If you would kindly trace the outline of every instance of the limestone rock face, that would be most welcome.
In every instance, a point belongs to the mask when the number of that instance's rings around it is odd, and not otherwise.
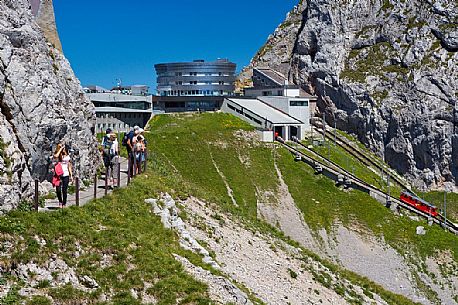
[[[91,176],[99,161],[95,139],[91,131],[95,123],[95,116],[92,104],[85,98],[79,82],[76,78],[68,62],[60,52],[47,42],[32,14],[31,6],[28,0],[6,0],[0,2],[0,206],[0,212],[15,208],[21,200],[30,198],[32,194],[32,182],[35,177],[44,182],[48,177],[51,152],[59,142],[64,142],[71,146],[73,159],[77,174],[82,178]]]
[[[42,30],[47,40],[56,48],[62,52],[62,48],[61,43],[59,38],[55,21],[54,9],[52,0],[30,0],[33,15],[36,17],[36,21]]]
[[[254,58],[241,78],[247,77],[250,66],[269,66],[289,76],[290,80],[299,84],[306,90],[319,96],[318,104],[320,111],[326,113],[328,122],[333,125],[333,112],[339,128],[355,134],[364,143],[383,158],[393,167],[413,181],[413,186],[423,189],[440,188],[449,183],[455,185],[458,175],[458,139],[456,135],[456,120],[458,84],[458,3],[450,0],[430,1],[355,0],[351,1],[335,0],[303,0],[287,17]]]

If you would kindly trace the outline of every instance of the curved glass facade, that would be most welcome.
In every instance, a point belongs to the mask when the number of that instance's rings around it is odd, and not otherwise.
[[[202,60],[196,60],[192,62],[156,64],[155,68],[157,76],[157,91],[160,96],[226,96],[233,95],[234,88],[236,64],[231,62],[226,59],[219,59],[212,62],[206,62]]]

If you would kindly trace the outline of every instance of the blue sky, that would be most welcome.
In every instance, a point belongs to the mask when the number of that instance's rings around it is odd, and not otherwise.
[[[213,60],[217,58],[227,58],[236,63],[238,71],[247,64],[259,48],[263,45],[267,38],[284,19],[286,15],[299,1],[295,0],[245,0],[221,1],[199,0],[152,1],[144,0],[123,1],[119,0],[80,0],[76,1],[54,0],[57,25],[64,51],[82,85],[97,84],[108,88],[116,85],[116,79],[121,79],[123,84],[147,84],[154,92],[155,84],[154,64],[163,62],[190,61],[197,59]]]

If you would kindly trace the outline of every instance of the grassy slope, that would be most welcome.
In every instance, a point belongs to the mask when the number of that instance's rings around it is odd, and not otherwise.
[[[456,259],[458,250],[454,237],[446,233],[438,227],[428,228],[428,235],[420,237],[415,234],[415,229],[418,224],[405,217],[397,217],[367,195],[357,191],[343,192],[337,189],[331,181],[321,176],[314,176],[312,169],[302,164],[295,163],[289,153],[282,149],[278,149],[278,153],[272,157],[272,149],[264,147],[246,149],[233,135],[237,129],[251,130],[249,126],[225,114],[207,114],[200,116],[189,116],[186,120],[181,116],[158,116],[151,123],[153,148],[162,163],[172,163],[181,177],[198,196],[219,204],[221,208],[245,219],[252,223],[260,223],[255,217],[256,189],[272,190],[276,189],[277,179],[272,160],[276,159],[298,207],[304,212],[306,221],[312,229],[329,228],[337,220],[349,225],[357,225],[379,237],[384,237],[387,242],[401,252],[413,250],[424,256],[433,255],[435,250],[451,249]],[[222,180],[211,161],[211,155],[229,183],[239,207],[233,205]],[[251,166],[257,166],[256,170],[244,166],[236,156],[242,151],[249,155]],[[171,139],[177,140],[172,145]],[[176,143],[180,144],[176,150]]]
[[[383,236],[393,246],[403,250],[406,243],[424,255],[431,255],[435,249],[452,249],[456,259],[457,250],[451,237],[437,227],[429,228],[427,235],[420,238],[414,234],[416,223],[404,218],[395,217],[382,206],[363,193],[353,191],[346,193],[337,189],[332,182],[321,176],[315,176],[312,170],[304,164],[294,163],[291,155],[281,148],[273,150],[271,145],[254,147],[250,143],[234,138],[236,130],[253,130],[249,125],[231,116],[223,114],[202,114],[204,115],[156,116],[150,124],[151,133],[147,135],[152,159],[147,178],[136,179],[132,186],[106,198],[79,209],[71,208],[61,213],[39,214],[13,213],[7,217],[0,218],[0,231],[24,236],[25,240],[21,242],[26,250],[15,253],[15,261],[27,261],[32,257],[45,260],[53,253],[58,253],[72,266],[76,266],[79,272],[95,278],[101,285],[100,292],[112,288],[120,303],[135,304],[129,295],[130,288],[142,288],[142,281],[158,281],[150,290],[159,300],[161,304],[173,304],[177,298],[183,299],[183,304],[190,303],[204,304],[208,302],[205,286],[188,277],[170,254],[174,252],[187,257],[196,265],[201,264],[199,258],[179,248],[174,234],[163,228],[157,219],[151,216],[149,209],[142,201],[147,197],[156,196],[161,191],[169,191],[173,196],[182,197],[193,195],[218,204],[222,210],[229,212],[253,228],[283,237],[281,233],[256,218],[256,193],[277,189],[278,179],[274,167],[274,161],[278,164],[298,207],[305,213],[307,222],[312,229],[329,228],[337,220],[347,224],[357,224],[378,236]],[[364,278],[324,262],[332,270],[355,283],[381,295],[392,304],[411,304],[405,298],[392,294]],[[119,263],[118,267],[104,269],[96,268],[93,263],[100,259],[101,253],[112,253]],[[91,253],[79,260],[72,257],[76,240]],[[230,187],[239,206],[234,205],[228,195],[225,184],[212,162],[212,157]],[[49,243],[41,250],[33,239],[34,235],[43,236]],[[63,288],[51,293],[62,297],[72,294]],[[127,271],[128,262],[134,262],[135,269]],[[77,297],[90,299],[97,297],[92,295],[81,295]],[[117,283],[115,279],[120,273],[123,279]],[[249,160],[245,165],[240,160]],[[138,247],[128,247],[134,243]]]
[[[200,265],[200,258],[180,248],[177,241],[177,236],[169,230],[164,229],[158,218],[152,215],[149,207],[143,203],[143,199],[158,195],[159,190],[163,190],[159,178],[150,174],[149,178],[136,178],[129,188],[123,189],[103,199],[100,199],[81,208],[68,208],[60,212],[38,214],[14,212],[7,216],[0,218],[0,237],[5,238],[6,234],[24,237],[11,261],[3,261],[1,265],[10,265],[22,262],[34,261],[38,263],[47,261],[53,253],[63,258],[69,266],[75,267],[78,274],[92,276],[101,286],[95,293],[87,294],[74,290],[70,286],[54,289],[44,287],[43,290],[61,301],[80,300],[95,301],[102,292],[107,293],[111,290],[115,304],[141,304],[130,295],[130,289],[142,290],[145,282],[154,283],[149,292],[159,300],[158,304],[176,304],[177,299],[181,300],[180,304],[209,304],[206,285],[198,282],[184,272],[180,264],[173,259],[172,252],[188,257],[194,264]],[[97,267],[103,254],[113,255],[114,265],[106,268]],[[15,304],[19,299],[17,294],[12,293],[0,301],[3,304]],[[76,250],[76,242],[86,251],[79,259],[72,255]],[[34,238],[35,234],[47,240],[47,245],[41,248]],[[37,297],[28,304],[47,304]]]

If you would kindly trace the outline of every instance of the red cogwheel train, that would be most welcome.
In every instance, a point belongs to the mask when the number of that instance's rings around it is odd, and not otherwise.
[[[403,191],[400,196],[400,200],[405,203],[415,208],[416,209],[421,211],[434,217],[436,217],[438,214],[436,206],[435,206],[407,191]]]

